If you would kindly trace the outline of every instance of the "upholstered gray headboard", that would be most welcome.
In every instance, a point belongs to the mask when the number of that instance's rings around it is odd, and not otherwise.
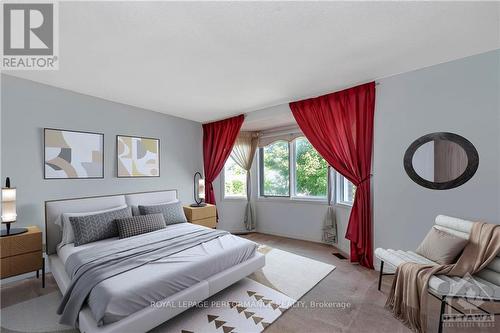
[[[131,206],[134,214],[137,214],[137,205],[157,204],[172,201],[178,199],[178,195],[177,190],[164,190],[162,191],[156,191],[133,193],[118,194],[112,195],[53,200],[45,202],[45,224],[46,246],[46,251],[48,255],[56,253],[57,244],[61,243],[62,234],[62,230],[56,223],[61,217],[62,213],[83,213],[103,210],[125,205]]]

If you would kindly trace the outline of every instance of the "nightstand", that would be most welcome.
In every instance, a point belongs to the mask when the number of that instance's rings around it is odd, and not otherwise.
[[[189,223],[191,223],[200,225],[211,228],[216,228],[217,221],[216,216],[216,209],[215,205],[208,204],[203,207],[198,207],[184,206],[184,212]]]
[[[0,278],[5,278],[22,274],[36,271],[37,278],[39,278],[39,270],[42,270],[42,287],[45,287],[45,264],[42,252],[42,233],[37,226],[28,227],[28,231],[22,234],[0,237],[0,264],[1,262]]]

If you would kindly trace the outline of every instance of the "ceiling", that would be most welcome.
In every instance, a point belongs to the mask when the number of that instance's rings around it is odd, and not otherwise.
[[[20,71],[7,73],[16,76],[102,98],[201,122],[205,122],[342,89],[356,84],[495,49],[500,47],[499,26],[500,3],[446,2],[234,2],[172,3],[160,2],[59,2],[60,69],[56,71]]]

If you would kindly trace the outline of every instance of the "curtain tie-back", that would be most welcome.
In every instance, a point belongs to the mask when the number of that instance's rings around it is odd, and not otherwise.
[[[365,182],[370,180],[373,175],[371,174],[369,174],[369,175],[362,179],[356,186],[360,186],[361,185]]]

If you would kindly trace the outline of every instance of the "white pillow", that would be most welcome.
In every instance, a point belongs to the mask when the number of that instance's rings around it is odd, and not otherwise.
[[[90,212],[76,213],[63,213],[60,218],[54,223],[61,227],[62,227],[62,241],[58,244],[58,248],[62,247],[62,246],[67,244],[74,243],[74,238],[75,238],[73,229],[69,217],[93,215],[122,209],[127,207],[127,205],[120,206],[104,210]]]

